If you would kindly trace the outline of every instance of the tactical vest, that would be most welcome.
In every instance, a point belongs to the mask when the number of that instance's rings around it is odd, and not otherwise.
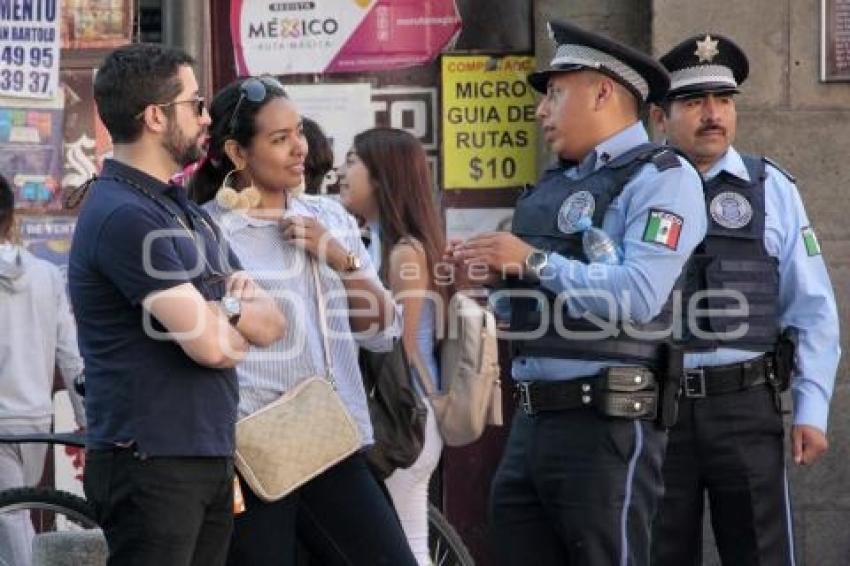
[[[660,171],[682,166],[673,150],[648,143],[636,147],[613,160],[587,177],[577,180],[566,178],[564,166],[548,169],[535,188],[527,190],[518,200],[513,218],[512,232],[531,246],[586,263],[581,233],[570,230],[579,218],[590,215],[594,226],[600,227],[606,211],[632,177],[650,162]],[[645,366],[661,367],[665,354],[664,347],[669,341],[669,329],[673,320],[670,300],[658,316],[647,324],[630,324],[633,328],[643,331],[657,331],[660,337],[653,340],[636,340],[624,332],[622,323],[612,322],[616,330],[597,340],[576,340],[567,338],[558,325],[571,332],[594,332],[598,335],[611,327],[599,326],[586,318],[571,318],[565,306],[555,313],[557,296],[537,283],[512,278],[508,283],[509,289],[517,295],[534,291],[535,297],[511,296],[511,330],[515,333],[532,334],[528,338],[512,339],[513,356],[545,357],[592,360],[621,360]],[[540,309],[537,297],[545,297],[549,311]],[[543,320],[547,311],[549,319]]]
[[[704,190],[708,221],[707,236],[695,250],[687,269],[686,299],[683,303],[686,307],[692,303],[700,309],[713,311],[696,317],[696,327],[708,335],[696,336],[687,321],[684,326],[687,330],[685,345],[688,351],[710,350],[721,346],[756,351],[773,351],[779,337],[779,285],[778,260],[768,254],[764,244],[765,228],[765,187],[766,171],[765,158],[742,156],[751,181],[745,181],[725,171],[705,183]],[[712,293],[698,301],[691,301],[695,291]],[[748,330],[737,338],[731,332],[743,329],[742,324],[747,324]],[[737,297],[730,295],[730,291],[740,293]],[[745,303],[748,307],[745,311],[741,308]]]

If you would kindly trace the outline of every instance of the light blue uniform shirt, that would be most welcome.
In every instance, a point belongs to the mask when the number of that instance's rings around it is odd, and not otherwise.
[[[639,324],[648,322],[659,314],[692,251],[705,236],[707,220],[699,172],[680,158],[682,166],[660,171],[651,162],[640,169],[625,186],[621,194],[611,203],[604,216],[602,228],[623,250],[624,258],[621,265],[586,264],[554,253],[549,255],[549,264],[541,271],[541,284],[554,293],[573,292],[566,302],[569,315],[577,318],[587,313],[610,321],[612,308],[618,318]],[[593,375],[612,365],[622,365],[627,362],[518,357],[513,360],[512,373],[515,380],[562,380]],[[581,163],[565,172],[569,179],[582,179],[631,149],[648,141],[646,130],[639,121],[598,145]],[[674,251],[664,245],[642,241],[651,209],[660,209],[680,216],[684,220],[677,247]],[[583,290],[607,292],[610,299],[575,296]]]
[[[798,189],[786,176],[768,164],[766,168],[765,193],[766,220],[764,242],[768,254],[779,260],[779,308],[781,329],[791,327],[796,331],[798,342],[795,373],[792,377],[792,393],[794,404],[794,424],[812,425],[826,432],[829,405],[840,355],[838,316],[832,287],[822,255],[808,256],[801,230],[810,225]],[[759,356],[759,352],[727,348],[719,348],[712,352],[688,354],[685,360],[686,367],[714,366],[739,362]],[[746,181],[751,180],[739,153],[732,147],[704,175],[707,181],[724,171]]]

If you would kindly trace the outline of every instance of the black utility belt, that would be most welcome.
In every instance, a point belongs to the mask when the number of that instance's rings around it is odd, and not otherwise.
[[[743,362],[719,366],[708,366],[699,368],[685,369],[682,384],[682,397],[692,399],[738,392],[762,385],[769,385],[779,390],[784,390],[788,386],[781,383],[776,371],[772,355],[768,354],[760,357]]]
[[[595,409],[604,416],[631,419],[655,420],[658,408],[659,388],[653,372],[645,368],[636,366],[617,366],[607,368],[598,375],[564,381],[529,381],[517,383],[516,387],[520,408],[528,415],[546,412],[582,409]]]

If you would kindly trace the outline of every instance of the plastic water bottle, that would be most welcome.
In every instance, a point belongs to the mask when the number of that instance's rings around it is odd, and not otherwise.
[[[583,233],[582,238],[583,250],[590,263],[598,263],[612,265],[617,265],[621,263],[622,259],[622,254],[618,247],[606,232],[599,228],[592,225],[592,220],[588,217],[584,217],[578,221],[577,226]]]

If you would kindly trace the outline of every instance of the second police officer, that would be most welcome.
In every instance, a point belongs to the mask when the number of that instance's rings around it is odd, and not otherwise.
[[[702,34],[683,41],[660,59],[671,75],[671,87],[662,103],[653,110],[653,121],[670,143],[693,160],[705,179],[705,202],[708,214],[708,235],[696,250],[689,271],[690,293],[702,292],[705,298],[694,302],[697,307],[715,309],[710,316],[692,317],[687,345],[686,368],[678,424],[671,431],[664,469],[665,495],[656,520],[652,562],[658,566],[698,564],[701,559],[704,496],[707,491],[715,537],[723,565],[793,564],[793,538],[784,458],[783,425],[778,394],[790,385],[795,408],[791,433],[793,461],[809,465],[825,452],[827,416],[840,352],[836,306],[825,263],[793,178],[764,157],[739,154],[733,146],[737,119],[734,97],[749,73],[747,57],[735,43],[720,35]]]
[[[503,458],[492,486],[491,516],[500,559],[506,564],[649,564],[651,521],[662,491],[661,470],[666,434],[656,420],[660,385],[671,375],[677,386],[681,374],[666,345],[671,312],[669,297],[693,248],[705,237],[706,216],[698,172],[668,149],[651,144],[638,116],[646,103],[663,95],[669,84],[668,74],[657,62],[634,49],[567,23],[552,21],[549,28],[557,49],[549,68],[528,76],[532,86],[544,95],[537,109],[546,142],[559,159],[516,204],[512,232],[485,233],[453,248],[454,258],[470,265],[487,264],[493,281],[500,279],[511,296],[512,372],[521,399]],[[623,251],[623,263],[615,265],[588,264],[582,248],[581,227],[584,217],[603,229]]]

